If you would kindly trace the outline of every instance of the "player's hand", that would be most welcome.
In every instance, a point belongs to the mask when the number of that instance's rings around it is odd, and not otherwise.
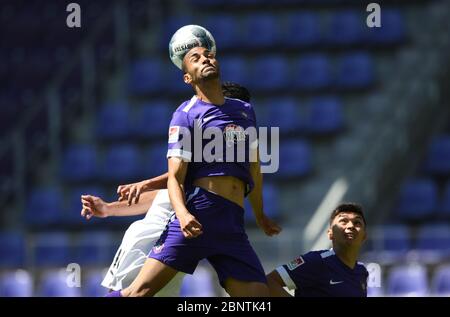
[[[184,215],[178,217],[180,223],[180,227],[182,232],[185,237],[189,239],[197,237],[203,233],[202,228],[202,226],[193,215],[189,213],[182,214]]]
[[[282,230],[282,228],[274,221],[263,214],[259,219],[256,219],[257,225],[263,230],[266,235],[271,236],[279,234]]]
[[[133,202],[136,204],[139,202],[140,194],[146,190],[147,186],[147,182],[146,181],[142,181],[140,182],[118,186],[117,191],[118,196],[119,194],[119,199],[117,200],[122,201],[127,200],[128,202],[128,206],[130,206]]]
[[[91,219],[93,216],[101,218],[105,218],[108,217],[107,206],[107,204],[100,198],[95,196],[87,195],[82,195],[81,198],[82,205],[81,216],[85,218],[87,220]]]

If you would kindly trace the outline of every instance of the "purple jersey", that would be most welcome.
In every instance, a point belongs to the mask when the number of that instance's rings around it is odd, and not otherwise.
[[[367,281],[368,273],[366,269],[359,261],[353,269],[350,268],[341,261],[332,250],[311,251],[276,269],[286,285],[289,289],[295,289],[295,297],[367,297]]]
[[[256,120],[254,111],[250,104],[237,99],[225,98],[225,104],[218,106],[205,102],[194,96],[191,100],[184,102],[174,113],[170,125],[167,157],[180,157],[189,162],[188,168],[184,184],[187,189],[191,187],[195,179],[210,176],[233,176],[243,181],[247,186],[247,194],[253,187],[253,181],[249,170],[251,155],[255,155],[257,146],[256,125]],[[216,144],[217,138],[221,140],[220,146],[212,146],[211,144]],[[219,134],[206,136],[212,130]],[[253,129],[255,134],[248,133]]]

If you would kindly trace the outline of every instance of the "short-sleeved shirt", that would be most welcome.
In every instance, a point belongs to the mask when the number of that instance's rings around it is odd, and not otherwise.
[[[368,272],[363,264],[358,261],[353,269],[344,264],[332,250],[312,251],[298,257],[287,264],[281,266],[276,269],[282,279],[287,287],[295,290],[295,297],[367,297],[367,282]]]
[[[191,100],[184,102],[174,113],[170,124],[167,157],[180,157],[189,162],[187,173],[184,184],[186,188],[191,187],[195,179],[210,176],[233,176],[243,181],[247,186],[247,194],[253,187],[253,182],[250,172],[250,162],[254,157],[257,146],[256,120],[254,110],[250,104],[238,99],[225,98],[225,103],[219,106],[205,102],[194,96]],[[221,139],[222,143],[211,142]]]

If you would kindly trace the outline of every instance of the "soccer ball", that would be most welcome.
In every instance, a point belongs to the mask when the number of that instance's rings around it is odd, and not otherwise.
[[[169,43],[169,54],[170,58],[175,65],[180,69],[182,69],[182,62],[185,55],[189,50],[197,46],[204,47],[214,53],[216,52],[216,46],[215,41],[213,37],[210,32],[203,27],[198,25],[186,25],[177,30],[172,37]]]

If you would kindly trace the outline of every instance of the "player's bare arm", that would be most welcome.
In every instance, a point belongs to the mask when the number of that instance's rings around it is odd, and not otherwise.
[[[184,182],[187,171],[188,162],[183,161],[181,158],[175,157],[171,157],[168,161],[169,170],[168,175],[168,182],[167,182],[170,200],[176,215],[179,220],[181,230],[186,238],[194,238],[202,234],[202,226],[192,214],[187,209],[185,203],[185,197],[182,185]]]
[[[90,195],[82,195],[81,198],[82,205],[81,216],[88,220],[93,217],[104,218],[112,216],[131,216],[145,214],[148,210],[157,194],[157,191],[143,193],[140,201],[136,204],[129,206],[127,201],[106,202],[99,197],[94,196]]]
[[[131,205],[132,203],[137,204],[139,201],[141,193],[150,191],[154,190],[165,189],[167,188],[168,172],[153,178],[134,183],[130,184],[122,185],[118,186],[117,191],[118,196],[119,194],[119,201],[127,201],[128,205]]]
[[[274,270],[274,271],[271,272],[266,276],[270,294],[271,297],[293,297],[283,288],[286,286],[284,282],[278,273],[278,272]]]
[[[255,216],[258,226],[264,231],[266,235],[271,236],[275,235],[280,233],[282,229],[279,225],[265,215],[263,207],[263,195],[262,195],[263,177],[260,168],[259,156],[258,161],[250,163],[250,172],[252,176],[254,183],[254,187],[252,191],[249,195],[249,199],[252,207],[252,210]]]

